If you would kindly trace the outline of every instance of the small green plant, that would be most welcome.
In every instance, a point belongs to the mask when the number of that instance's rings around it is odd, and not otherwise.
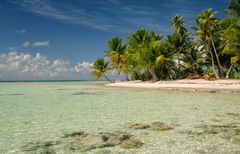
[[[205,72],[204,73],[204,78],[208,80],[213,81],[217,79],[215,75],[211,69],[209,69]]]
[[[234,78],[236,79],[240,79],[240,72],[236,72],[235,74],[234,72]]]

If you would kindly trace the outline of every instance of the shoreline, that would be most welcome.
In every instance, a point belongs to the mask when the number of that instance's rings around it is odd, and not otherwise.
[[[0,85],[92,85],[109,87],[122,88],[144,89],[153,90],[159,90],[176,91],[180,91],[201,92],[205,92],[203,91],[215,93],[216,92],[240,92],[240,80],[235,80],[231,79],[227,80],[222,80],[210,81],[202,79],[181,79],[183,80],[162,81],[153,82],[147,81],[136,80],[134,81],[117,81],[113,83],[110,83],[106,81],[92,81],[76,82],[78,81],[70,82],[28,82],[24,81],[20,82],[0,82]]]
[[[105,86],[110,87],[132,88],[151,89],[165,90],[176,91],[196,91],[196,92],[200,91],[217,92],[215,91],[228,92],[240,92],[240,80],[222,80],[210,81],[202,79],[196,79],[192,80],[188,79],[183,79],[183,80],[163,81],[154,82],[154,83],[148,81],[144,82],[139,80],[135,81],[126,81],[111,83],[105,84]]]

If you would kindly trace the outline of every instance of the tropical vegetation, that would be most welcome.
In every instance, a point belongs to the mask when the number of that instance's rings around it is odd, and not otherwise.
[[[195,18],[196,24],[191,29],[186,26],[183,16],[179,15],[173,16],[171,24],[174,29],[173,33],[163,37],[160,33],[152,30],[150,31],[144,28],[139,28],[134,32],[126,36],[124,41],[120,38],[115,36],[108,41],[108,50],[105,51],[105,59],[103,58],[97,59],[94,64],[92,75],[98,79],[103,76],[110,81],[107,77],[106,74],[109,69],[125,75],[127,80],[149,80],[153,81],[164,80],[171,80],[187,78],[205,78],[211,80],[230,78],[240,78],[240,0],[231,0],[227,9],[222,12],[226,13],[226,18],[217,18],[216,13],[211,8],[201,11]]]

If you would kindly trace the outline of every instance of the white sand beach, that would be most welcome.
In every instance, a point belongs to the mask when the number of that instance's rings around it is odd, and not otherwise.
[[[220,80],[212,81],[201,79],[189,80],[191,79],[182,79],[184,80],[164,81],[160,81],[152,83],[153,82],[143,82],[139,80],[135,81],[128,81],[118,82],[106,84],[106,86],[116,87],[120,87],[139,88],[144,88],[157,89],[176,90],[180,90],[199,91],[239,91],[240,93],[240,80]]]

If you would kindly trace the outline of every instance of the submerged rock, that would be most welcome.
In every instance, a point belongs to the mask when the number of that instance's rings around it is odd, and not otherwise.
[[[156,131],[162,131],[174,129],[168,125],[165,124],[161,122],[154,122],[151,124],[151,128]]]
[[[144,143],[140,141],[140,140],[132,138],[129,139],[124,141],[120,144],[120,147],[125,149],[140,148],[143,144]]]
[[[206,127],[203,131],[203,133],[208,134],[218,134],[217,130],[211,127],[207,128]]]
[[[65,135],[61,138],[66,138],[80,136],[78,137],[82,136],[80,137],[86,137],[88,134],[83,131],[79,130],[77,131],[75,131],[69,134],[63,134]]]
[[[91,151],[89,150],[100,148],[110,147],[119,145],[123,143],[123,142],[131,139],[132,135],[127,132],[121,131],[116,131],[114,132],[104,132],[100,133],[97,135],[76,136],[72,136],[69,138],[70,140],[69,142],[70,150],[78,150],[82,152]]]
[[[232,142],[235,144],[239,144],[240,146],[240,138],[234,138]]]
[[[83,152],[98,148],[102,148],[107,147],[114,146],[116,145],[108,142],[104,142],[100,136],[96,136],[88,135],[90,136],[82,137],[75,137],[71,139],[69,143],[70,145],[70,150],[78,150]]]
[[[236,116],[234,117],[239,116],[240,116],[240,113],[228,113],[230,112],[226,113],[226,115],[232,116]]]
[[[112,133],[107,132],[101,133],[100,134],[100,135],[103,141],[108,142],[106,141],[111,142],[118,144],[120,143],[118,142],[121,142],[130,138],[131,137],[133,136],[127,132],[121,131],[116,131]]]
[[[204,133],[202,132],[189,130],[182,130],[184,131],[180,131],[178,132],[182,134],[193,135],[202,135]]]
[[[233,129],[233,131],[234,131],[238,134],[240,134],[240,127],[238,128]]]
[[[130,126],[127,128],[140,129],[146,129],[150,128],[150,125],[146,124],[135,123],[135,124],[128,125]]]
[[[41,149],[37,149],[35,153],[36,154],[56,154],[55,150],[47,148],[39,148]]]
[[[22,150],[25,151],[31,151],[37,153],[43,153],[44,150],[46,154],[47,152],[48,150],[48,154],[50,152],[54,153],[54,150],[50,149],[51,146],[52,148],[52,146],[60,144],[60,142],[58,141],[47,141],[43,142],[38,141],[34,142],[30,142],[23,146],[22,145]]]

